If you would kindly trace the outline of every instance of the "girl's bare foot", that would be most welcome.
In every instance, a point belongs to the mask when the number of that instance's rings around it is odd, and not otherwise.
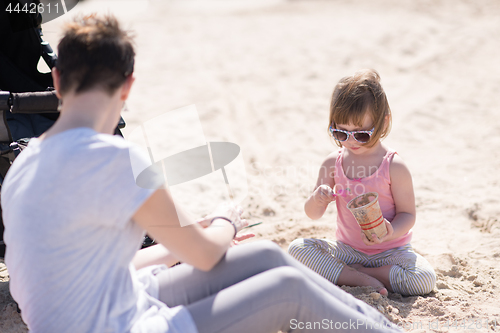
[[[346,266],[339,277],[339,280],[337,283],[352,286],[370,286],[376,289],[381,295],[386,296],[388,295],[388,291],[385,287],[383,283],[371,276],[360,271],[364,266],[360,264],[353,264]],[[340,282],[340,281],[344,281],[344,283]]]

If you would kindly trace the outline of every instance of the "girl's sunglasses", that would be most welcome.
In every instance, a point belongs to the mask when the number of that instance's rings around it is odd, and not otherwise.
[[[335,140],[342,142],[347,141],[349,137],[349,135],[352,135],[355,140],[360,143],[365,143],[369,142],[374,131],[374,127],[369,131],[348,131],[337,129],[334,128],[330,126],[330,132]]]

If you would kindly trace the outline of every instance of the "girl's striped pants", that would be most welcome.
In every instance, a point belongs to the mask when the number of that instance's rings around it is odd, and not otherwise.
[[[436,275],[433,269],[427,260],[413,250],[410,244],[392,249],[373,255],[368,255],[353,248],[339,241],[335,241],[326,239],[305,239],[301,238],[293,241],[289,246],[288,253],[308,267],[333,283],[336,283],[341,272],[346,265],[357,264],[361,264],[366,267],[377,267],[391,265],[389,280],[393,291],[405,295],[423,295],[432,291],[435,285],[436,279]]]

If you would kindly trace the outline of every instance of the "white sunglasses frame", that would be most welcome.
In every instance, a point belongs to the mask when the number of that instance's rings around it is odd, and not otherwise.
[[[330,130],[329,128],[330,133],[334,139],[340,142],[344,142],[348,140],[351,134],[354,139],[354,140],[360,143],[368,143],[371,139],[371,137],[373,133],[375,128],[370,129],[372,130],[366,131],[349,131],[337,129],[330,126]],[[358,134],[356,133],[363,133],[368,134],[370,138],[368,141],[364,142],[357,140],[354,134]],[[348,137],[344,140],[340,140],[336,138],[333,134],[333,132],[341,132],[346,134],[347,136]]]

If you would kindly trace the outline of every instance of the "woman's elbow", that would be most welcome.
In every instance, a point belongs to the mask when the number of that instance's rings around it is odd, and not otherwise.
[[[196,268],[201,271],[206,272],[207,272],[213,269],[214,266],[215,268],[215,264],[208,264],[205,263],[198,265],[194,268]]]

